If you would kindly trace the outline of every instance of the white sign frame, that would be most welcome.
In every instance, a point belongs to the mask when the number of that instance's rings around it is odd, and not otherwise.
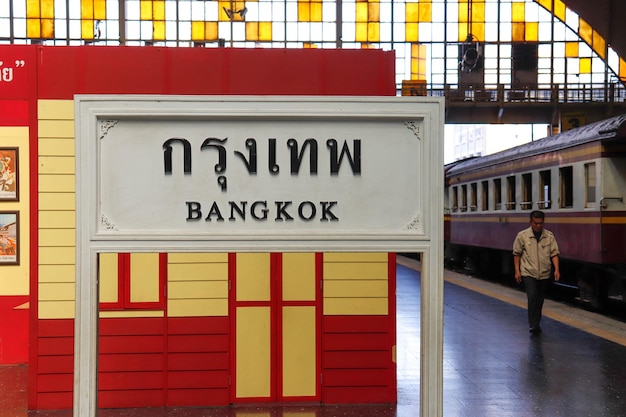
[[[77,237],[74,416],[93,417],[97,412],[97,332],[98,302],[97,259],[99,252],[271,252],[347,252],[419,252],[423,255],[421,313],[421,416],[442,416],[443,294],[443,138],[444,99],[435,97],[254,96],[189,96],[79,95],[75,97],[76,129],[76,215]],[[108,180],[112,175],[107,162],[111,155],[104,140],[123,141],[125,137],[108,136],[118,120],[142,123],[173,121],[227,121],[278,125],[296,120],[316,130],[324,122],[345,125],[354,124],[357,138],[369,138],[366,130],[358,131],[359,124],[374,123],[393,132],[394,138],[403,137],[396,145],[404,155],[416,149],[415,167],[404,163],[392,164],[388,158],[384,168],[393,174],[385,180],[393,187],[410,188],[404,177],[414,177],[414,190],[404,190],[410,197],[408,201],[388,201],[401,207],[398,216],[403,218],[397,224],[391,221],[380,226],[367,215],[335,233],[327,224],[297,226],[285,231],[274,231],[271,227],[253,229],[251,234],[227,226],[219,233],[189,231],[182,224],[171,230],[152,230],[150,224],[134,231],[132,217],[128,221],[107,190]],[[380,170],[361,181],[367,182],[386,173]],[[116,212],[113,222],[105,212]],[[375,153],[384,154],[387,150],[377,147]],[[370,139],[363,139],[363,147],[371,143]],[[374,208],[374,214],[380,214],[381,207]],[[368,154],[363,151],[364,165]],[[262,182],[261,188],[270,186]]]

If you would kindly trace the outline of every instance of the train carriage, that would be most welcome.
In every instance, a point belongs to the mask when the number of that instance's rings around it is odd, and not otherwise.
[[[530,211],[539,209],[546,213],[546,227],[555,233],[561,250],[562,270],[561,284],[575,287],[583,300],[600,307],[609,297],[624,301],[624,285],[626,266],[626,205],[623,197],[626,186],[626,115],[622,115],[490,155],[456,162],[446,166],[446,212],[444,216],[445,226],[446,260],[453,262],[464,262],[482,273],[495,274],[513,279],[511,247],[517,232],[528,226]]]

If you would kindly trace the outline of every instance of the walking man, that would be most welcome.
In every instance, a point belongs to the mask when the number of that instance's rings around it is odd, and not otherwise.
[[[552,232],[544,229],[545,214],[541,211],[531,211],[530,216],[530,226],[517,234],[513,246],[515,278],[518,283],[524,281],[528,302],[528,320],[530,328],[529,332],[533,335],[541,333],[540,323],[546,290],[550,281],[552,266],[554,267],[554,280],[559,281],[560,277],[558,244]]]

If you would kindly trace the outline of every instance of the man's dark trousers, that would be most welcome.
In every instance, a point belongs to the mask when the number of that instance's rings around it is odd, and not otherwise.
[[[549,279],[538,280],[532,277],[524,276],[522,278],[526,288],[528,303],[528,321],[531,329],[539,327],[546,290],[550,281]]]

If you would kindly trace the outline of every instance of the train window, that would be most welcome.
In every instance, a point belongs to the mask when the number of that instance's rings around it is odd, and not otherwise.
[[[481,186],[482,196],[481,194],[482,199],[481,204],[481,210],[483,211],[487,211],[488,209],[489,195],[489,186],[488,181],[482,181]]]
[[[462,185],[461,188],[461,203],[460,210],[464,212],[467,211],[467,185]]]
[[[509,210],[514,210],[516,207],[516,191],[515,176],[510,176],[506,178],[507,182],[507,196],[506,209]]]
[[[559,202],[561,208],[568,208],[573,207],[573,167],[571,166],[559,168],[560,180],[560,204]]]
[[[452,189],[452,211],[454,212],[458,210],[458,187],[456,186],[455,185]]]
[[[548,170],[545,171],[540,171],[539,176],[540,181],[539,185],[541,194],[538,203],[538,209],[549,209],[551,206],[551,172]]]
[[[585,179],[586,183],[585,192],[585,207],[594,207],[596,202],[596,167],[595,163],[588,163],[584,165],[585,169]]]
[[[502,208],[502,194],[501,192],[502,188],[502,184],[501,179],[495,179],[493,180],[494,186],[494,210],[501,210]]]
[[[522,200],[520,204],[521,209],[528,210],[532,209],[532,173],[528,173],[526,174],[522,174]]]
[[[476,211],[477,209],[477,183],[473,183],[469,185],[471,189],[470,200],[470,210],[472,211]]]

